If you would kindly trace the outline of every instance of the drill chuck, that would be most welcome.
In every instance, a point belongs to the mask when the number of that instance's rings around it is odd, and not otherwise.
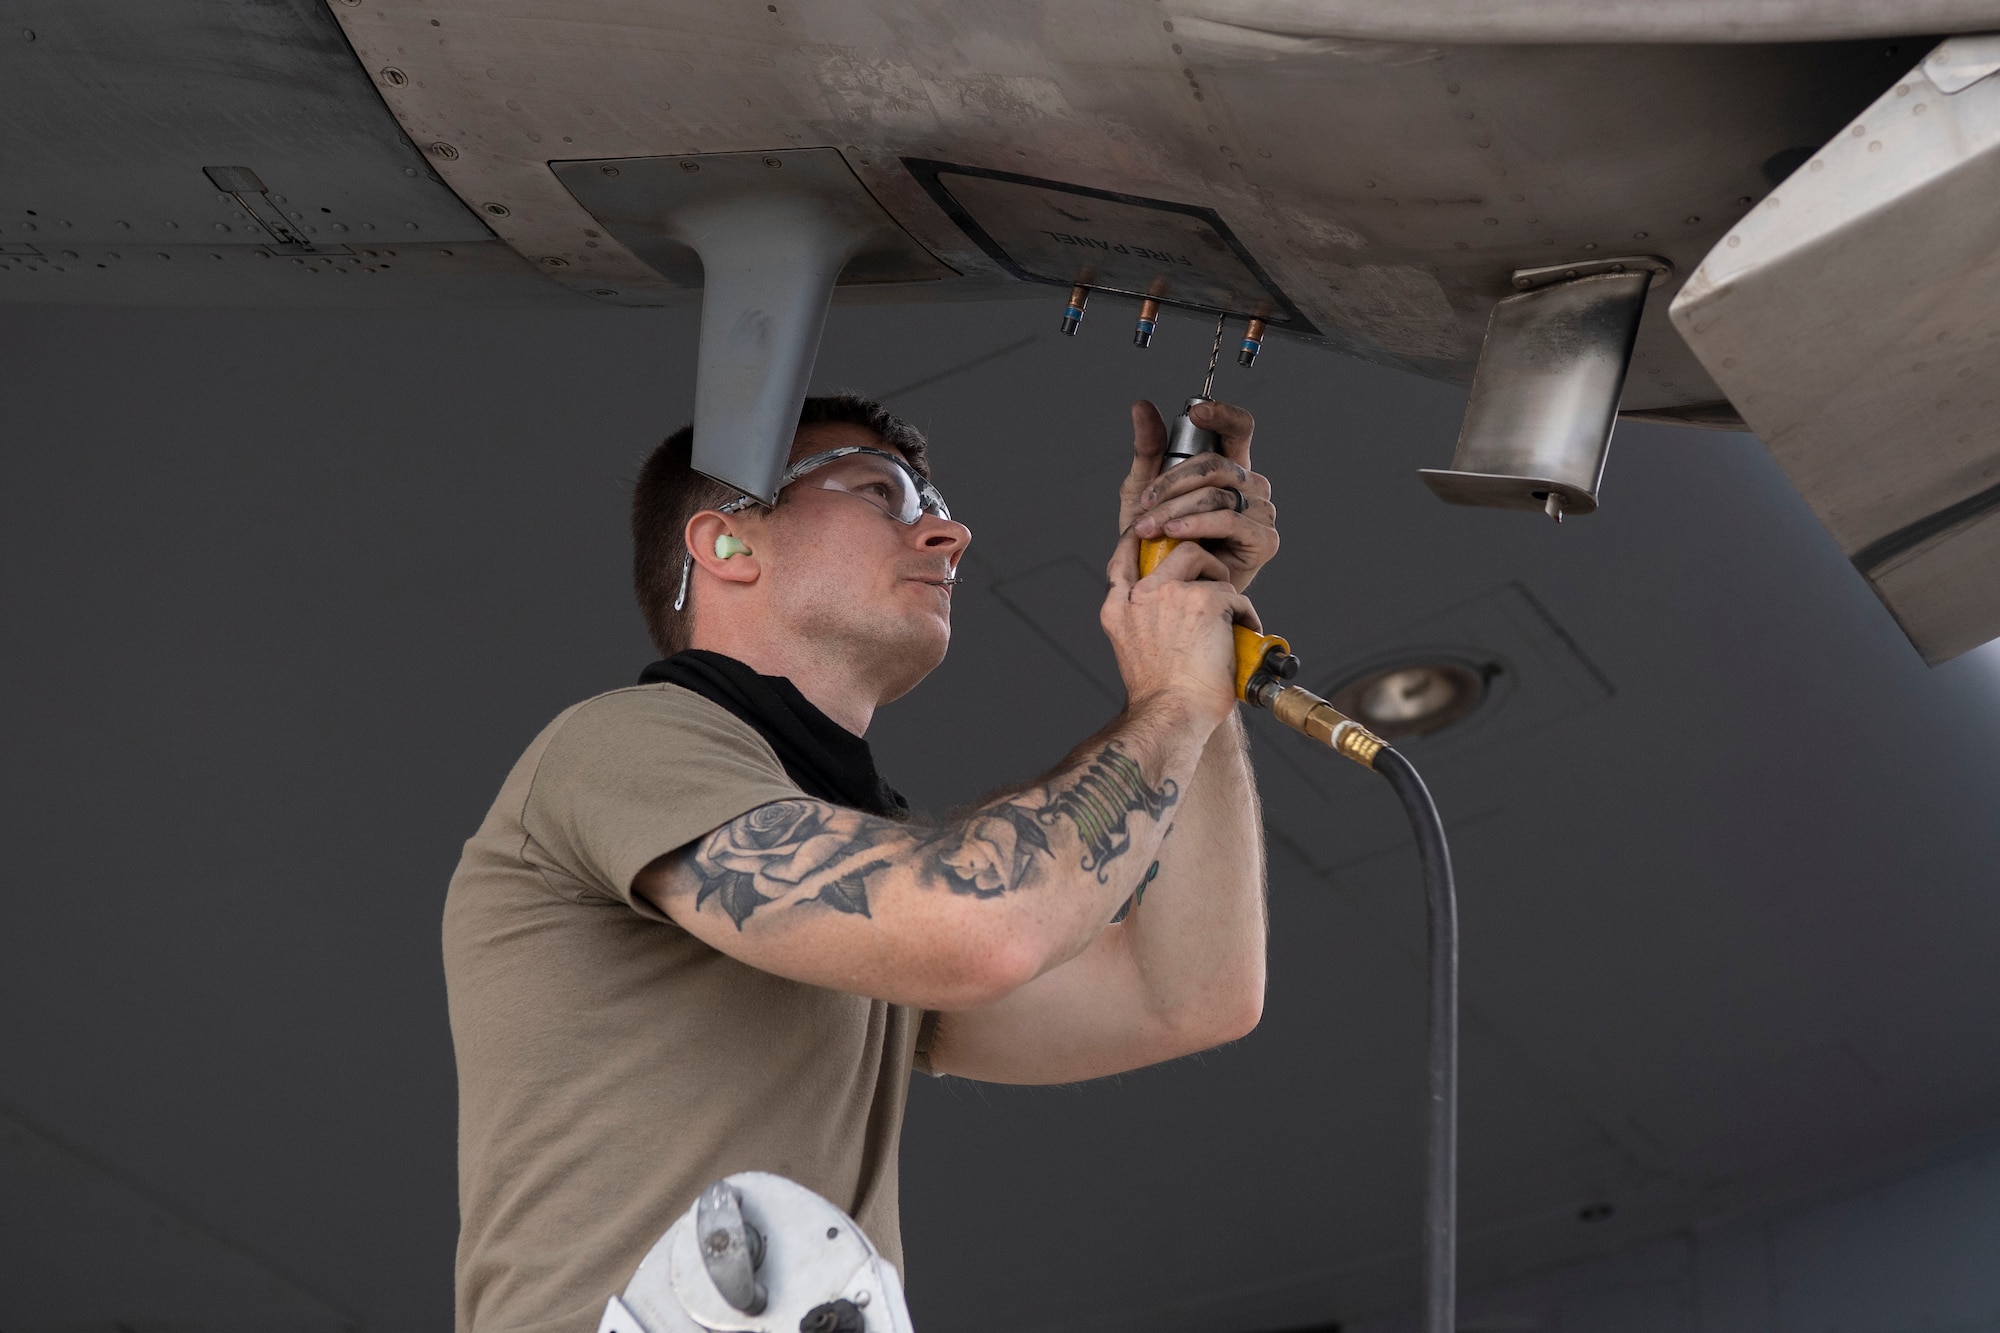
[[[1211,400],[1197,395],[1187,400],[1182,412],[1173,422],[1168,435],[1163,467],[1170,468],[1187,459],[1206,453],[1220,452],[1221,442],[1218,434],[1193,423],[1190,414],[1194,408]]]

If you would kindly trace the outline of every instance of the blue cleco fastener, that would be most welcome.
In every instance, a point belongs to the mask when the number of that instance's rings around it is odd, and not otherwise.
[[[1265,321],[1260,318],[1253,318],[1248,323],[1238,354],[1239,365],[1247,368],[1254,364],[1260,351],[1265,329]]]
[[[1140,348],[1149,348],[1156,326],[1161,302],[1150,297],[1143,300],[1134,335],[1134,345]]]
[[[1084,314],[1089,294],[1089,288],[1082,284],[1076,284],[1071,290],[1063,317],[1062,332],[1068,336],[1075,336]]]

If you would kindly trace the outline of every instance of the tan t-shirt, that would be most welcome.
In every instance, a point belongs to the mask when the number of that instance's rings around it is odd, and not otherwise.
[[[741,964],[694,938],[630,890],[647,864],[760,805],[801,795],[761,736],[726,710],[678,686],[659,684],[615,691],[566,710],[527,748],[465,852],[448,891],[442,939],[459,1080],[461,1233],[456,1261],[459,1333],[588,1333],[654,1242],[708,1183],[739,1170],[767,1170],[793,1178],[849,1211],[891,1262],[902,1263],[897,1206],[897,1149],[920,1015],[907,1008],[795,982]]]

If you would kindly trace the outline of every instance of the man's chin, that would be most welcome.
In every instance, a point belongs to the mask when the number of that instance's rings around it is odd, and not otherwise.
[[[943,662],[950,641],[948,615],[942,623],[934,619],[927,624],[905,626],[907,632],[880,644],[881,650],[875,664],[878,679],[884,687],[879,702],[887,703],[903,696],[913,689]]]

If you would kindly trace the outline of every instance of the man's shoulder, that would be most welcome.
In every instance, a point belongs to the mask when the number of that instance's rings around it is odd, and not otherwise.
[[[608,691],[571,705],[553,719],[530,748],[537,768],[563,768],[576,764],[616,766],[626,756],[651,768],[661,763],[727,753],[740,754],[756,767],[782,770],[769,744],[756,729],[724,707],[683,686],[666,683],[646,683]]]

